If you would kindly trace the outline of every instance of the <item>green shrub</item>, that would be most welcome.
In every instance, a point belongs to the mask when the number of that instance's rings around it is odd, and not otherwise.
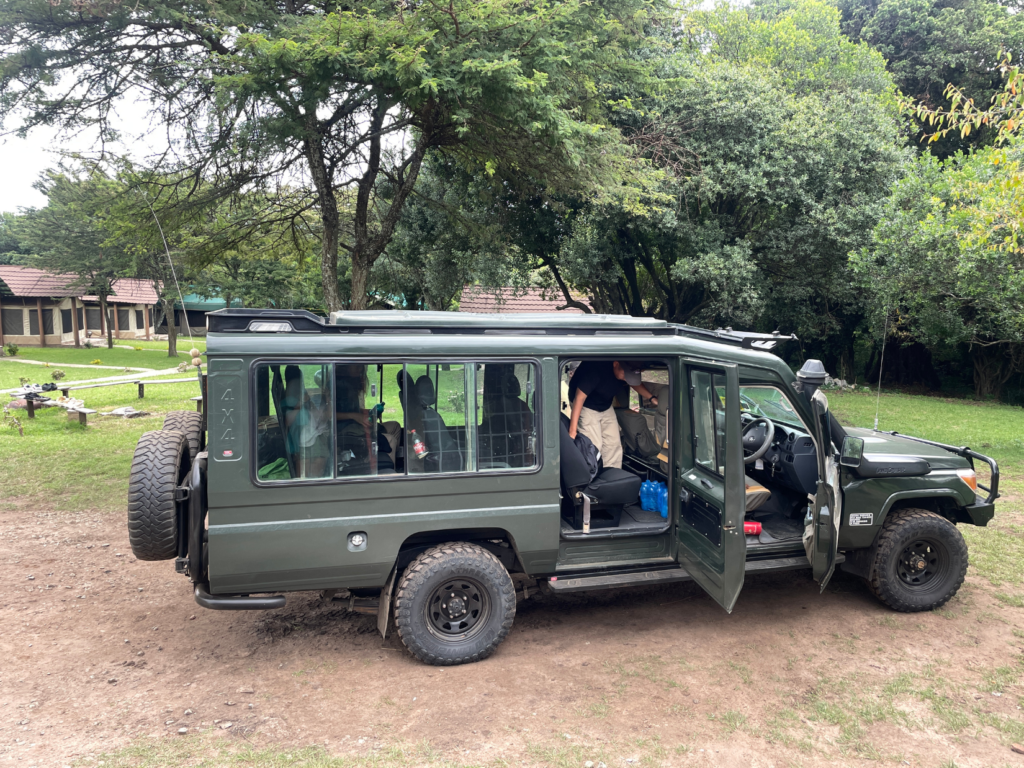
[[[91,365],[99,365],[103,364],[101,359],[95,359],[91,361],[90,362]]]
[[[6,345],[5,349],[8,355],[12,356],[17,356],[20,349],[18,345],[11,342]]]
[[[51,379],[56,382],[61,380],[65,378],[65,371],[58,369],[56,369],[51,372]]]

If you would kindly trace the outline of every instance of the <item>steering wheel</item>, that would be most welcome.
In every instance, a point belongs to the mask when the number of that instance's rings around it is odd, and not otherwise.
[[[741,442],[745,453],[744,464],[751,464],[764,456],[773,442],[775,430],[774,422],[765,417],[757,417],[743,427]]]

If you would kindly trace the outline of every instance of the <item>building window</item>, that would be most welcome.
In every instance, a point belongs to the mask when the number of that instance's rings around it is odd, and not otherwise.
[[[120,308],[116,310],[117,314],[117,327],[119,331],[126,331],[130,330],[130,318],[129,316],[130,310]]]
[[[5,309],[0,310],[0,322],[2,322],[2,328],[4,335],[20,336],[24,335],[24,326],[23,311],[21,308],[13,309]]]
[[[136,330],[146,330],[146,326],[144,316],[144,310],[134,310],[135,318],[135,324]]]

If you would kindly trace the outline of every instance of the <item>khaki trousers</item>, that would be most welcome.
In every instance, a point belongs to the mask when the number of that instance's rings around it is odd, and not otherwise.
[[[621,468],[623,455],[618,421],[611,406],[605,411],[599,412],[583,406],[577,425],[578,431],[586,435],[594,444],[600,452],[604,467],[610,467]]]

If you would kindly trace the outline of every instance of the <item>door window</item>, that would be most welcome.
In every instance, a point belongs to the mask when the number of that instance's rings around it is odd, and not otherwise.
[[[722,377],[707,371],[693,370],[691,374],[691,385],[693,437],[695,464],[719,475],[724,475],[724,448],[723,443],[725,428],[725,382]]]
[[[333,474],[332,416],[333,412],[332,381],[332,366],[327,364],[258,365],[257,371],[258,393],[257,450],[258,462],[257,475],[262,481],[329,479]]]

